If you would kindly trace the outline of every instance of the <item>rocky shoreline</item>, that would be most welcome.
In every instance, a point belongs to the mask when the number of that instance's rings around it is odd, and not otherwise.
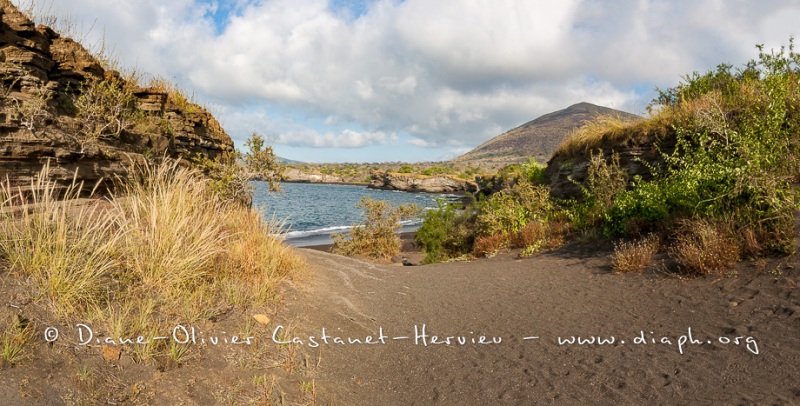
[[[356,185],[365,186],[371,189],[402,191],[416,193],[475,193],[480,189],[476,182],[446,175],[425,176],[425,175],[388,172],[374,172],[371,176],[369,182],[360,182],[346,179],[342,176],[318,173],[310,173],[291,168],[284,172],[281,182],[290,183],[308,183],[342,185]]]

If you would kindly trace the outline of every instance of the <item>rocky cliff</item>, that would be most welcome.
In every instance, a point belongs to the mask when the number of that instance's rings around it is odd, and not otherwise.
[[[473,193],[478,191],[477,185],[473,182],[449,176],[429,176],[410,174],[406,174],[387,172],[379,172],[372,175],[372,180],[369,186],[370,188],[387,190],[397,190],[409,192],[444,193],[463,193],[468,192]]]
[[[593,155],[601,154],[606,163],[610,163],[614,154],[618,155],[620,168],[626,173],[629,182],[638,175],[647,181],[653,177],[652,169],[661,167],[665,164],[664,155],[674,153],[676,140],[674,130],[668,127],[659,127],[648,130],[632,126],[624,130],[629,134],[619,137],[612,137],[599,141],[594,147],[572,150],[561,150],[556,152],[548,162],[544,172],[543,183],[549,186],[553,197],[560,199],[576,199],[580,200],[583,196],[581,185],[586,183],[588,176],[588,169]]]
[[[144,161],[146,157],[186,157],[200,154],[213,158],[230,154],[233,150],[233,142],[213,117],[201,107],[162,91],[140,87],[132,81],[121,78],[118,72],[106,70],[84,47],[44,26],[37,26],[6,0],[0,0],[0,178],[8,177],[13,184],[24,185],[49,161],[52,177],[68,181],[77,173],[77,179],[93,186],[98,181],[124,177],[130,163]]]

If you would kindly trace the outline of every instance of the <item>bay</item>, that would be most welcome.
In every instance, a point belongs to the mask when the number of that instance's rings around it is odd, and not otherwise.
[[[268,182],[254,182],[253,204],[263,212],[267,219],[285,222],[286,242],[297,247],[329,244],[333,242],[330,234],[346,232],[355,224],[363,220],[362,208],[355,207],[364,195],[373,199],[389,201],[392,205],[415,204],[424,210],[438,207],[436,201],[439,197],[449,200],[458,200],[461,196],[440,194],[414,193],[369,189],[364,186],[299,183],[281,183],[282,193],[270,193]],[[418,219],[403,224],[402,232],[415,231],[422,221]]]

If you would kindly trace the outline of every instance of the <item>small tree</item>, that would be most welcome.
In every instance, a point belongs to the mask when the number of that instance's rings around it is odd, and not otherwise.
[[[193,160],[205,174],[211,178],[211,190],[218,194],[223,200],[233,200],[249,206],[252,201],[251,195],[253,188],[250,182],[254,180],[262,180],[269,183],[271,191],[280,191],[279,185],[282,169],[274,154],[272,147],[266,145],[264,137],[254,131],[245,143],[248,150],[244,153],[237,150],[229,157],[219,157],[214,160],[199,155]]]

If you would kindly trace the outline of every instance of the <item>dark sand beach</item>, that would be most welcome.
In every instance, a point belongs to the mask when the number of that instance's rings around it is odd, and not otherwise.
[[[303,341],[303,351],[316,368],[317,401],[324,404],[368,405],[383,404],[722,404],[800,404],[800,292],[797,288],[799,263],[796,256],[773,260],[758,267],[750,263],[739,264],[738,277],[682,279],[652,269],[644,274],[611,275],[607,247],[572,244],[558,250],[519,260],[513,252],[482,260],[412,267],[368,262],[310,249],[301,250],[315,273],[309,288],[288,293],[288,310],[294,322],[285,335]],[[578,337],[595,343],[577,344]]]

